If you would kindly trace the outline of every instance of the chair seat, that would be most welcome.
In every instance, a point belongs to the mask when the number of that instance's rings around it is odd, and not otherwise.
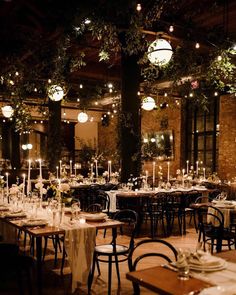
[[[114,249],[112,244],[102,244],[104,245],[99,245],[95,247],[95,252],[97,252],[97,253],[102,255],[103,254],[107,255],[112,254],[114,254]],[[129,248],[127,246],[121,245],[117,244],[119,245],[116,245],[116,253],[121,255],[122,254],[128,253],[127,252]]]

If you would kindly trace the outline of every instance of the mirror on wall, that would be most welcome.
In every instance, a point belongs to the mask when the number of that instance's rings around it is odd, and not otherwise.
[[[145,133],[143,134],[142,151],[142,155],[144,160],[151,160],[155,159],[162,160],[170,160],[174,158],[174,137],[173,132],[172,130],[168,130],[166,131],[153,132]]]

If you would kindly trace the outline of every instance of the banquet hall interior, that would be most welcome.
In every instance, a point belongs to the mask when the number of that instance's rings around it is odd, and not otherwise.
[[[236,0],[230,0],[96,0],[79,1],[27,0],[0,0],[0,294],[107,294],[203,294],[236,294]]]

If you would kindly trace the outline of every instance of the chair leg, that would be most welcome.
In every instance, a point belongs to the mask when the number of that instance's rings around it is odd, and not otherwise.
[[[96,255],[94,253],[92,267],[88,277],[88,294],[90,294],[93,280],[95,268],[95,266],[97,259]]]
[[[61,275],[63,275],[63,270],[65,261],[66,253],[64,245],[63,244],[63,248],[62,252],[63,250],[62,255],[61,269],[60,273],[61,271]]]
[[[99,262],[100,261],[96,260],[96,264],[98,272],[98,276],[102,275],[101,274]]]
[[[44,237],[45,242],[44,245],[43,255],[42,259],[44,262],[45,259],[47,247],[48,239],[47,237]]]
[[[119,266],[118,259],[117,255],[115,255],[115,259],[116,269],[118,281],[119,285],[120,283],[120,277]]]
[[[112,294],[111,293],[111,288],[112,272],[112,256],[109,256],[108,263],[108,295]]]

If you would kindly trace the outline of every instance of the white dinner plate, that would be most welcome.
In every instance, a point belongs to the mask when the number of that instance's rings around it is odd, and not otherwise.
[[[102,213],[102,212],[100,213],[84,213],[82,214],[84,218],[88,221],[102,221],[106,219],[107,218],[107,214],[106,213]]]
[[[210,265],[206,265],[204,266],[191,264],[189,265],[190,269],[191,270],[195,271],[199,271],[202,272],[202,271],[206,272],[210,272],[219,271],[225,269],[227,266],[227,264],[223,259],[221,264],[220,262],[219,265],[213,265],[215,266]]]
[[[200,295],[235,295],[236,293],[236,286],[215,286],[204,289],[198,294]]]

